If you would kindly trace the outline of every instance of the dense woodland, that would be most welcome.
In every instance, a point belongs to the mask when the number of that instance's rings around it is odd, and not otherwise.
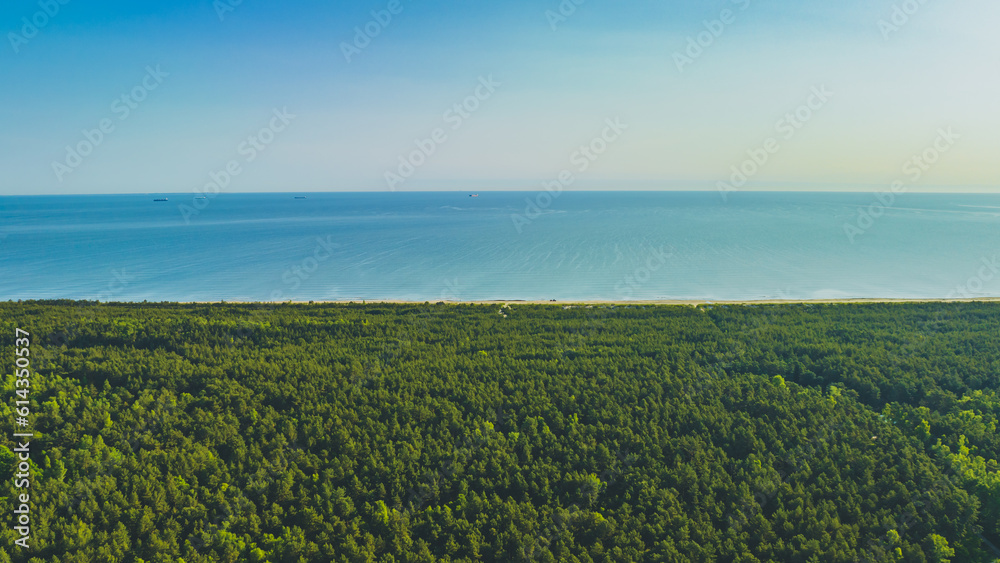
[[[63,302],[0,303],[1,361],[13,371],[15,327],[31,332],[32,388],[31,550],[13,546],[14,442],[6,431],[0,449],[4,512],[0,562],[384,562],[481,561],[668,562],[988,562],[1000,560],[1000,511],[1000,304],[966,303],[735,306],[387,305],[383,304],[247,305],[108,304]],[[8,375],[0,417],[13,429],[15,383]]]

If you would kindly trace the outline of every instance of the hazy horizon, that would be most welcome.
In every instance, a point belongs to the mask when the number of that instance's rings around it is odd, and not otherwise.
[[[871,191],[901,182],[912,192],[995,192],[1000,185],[993,161],[997,150],[1000,42],[990,24],[1000,19],[1000,5],[979,0],[959,5],[923,0],[849,1],[839,4],[777,0],[728,0],[611,4],[579,0],[464,4],[383,0],[356,3],[297,1],[278,6],[244,0],[188,0],[150,7],[119,1],[87,3],[44,1],[0,6],[6,41],[0,63],[11,85],[0,94],[7,127],[0,133],[0,195],[229,192],[530,191],[559,183],[562,190],[704,190],[805,191]]]
[[[263,190],[225,191],[215,195],[232,195],[279,194],[283,195],[304,194],[432,193],[480,194],[501,193],[521,193],[530,194],[543,193],[544,190],[534,189],[529,186],[509,189],[495,188],[458,187],[445,189],[418,189],[393,191],[383,190],[342,189],[338,190],[312,190],[306,189],[290,190]],[[793,186],[760,188],[749,186],[737,190],[743,192],[768,193],[815,193],[846,194],[853,193],[890,192],[889,186],[844,186],[840,189],[836,189],[832,186],[814,186],[807,189],[799,189]],[[1000,194],[1000,189],[992,186],[914,186],[903,193],[938,195],[957,195]],[[159,195],[172,196],[176,195],[191,196],[193,191],[130,191],[108,192],[95,191],[84,193],[64,193],[52,192],[0,194],[0,198],[7,197],[21,197],[44,196],[49,197],[72,196]],[[622,189],[610,188],[566,188],[562,192],[618,192],[622,193],[645,192],[720,192],[716,187],[646,188],[627,187]]]

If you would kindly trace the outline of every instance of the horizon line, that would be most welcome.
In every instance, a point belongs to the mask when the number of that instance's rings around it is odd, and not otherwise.
[[[86,196],[165,195],[184,196],[194,194],[213,198],[222,195],[285,194],[366,194],[471,193],[533,193],[549,191],[544,189],[482,189],[468,188],[463,189],[391,190],[326,190],[306,189],[302,190],[222,192],[214,194],[205,194],[196,190],[176,192],[156,191],[102,192],[78,192],[18,193],[0,194],[0,198],[7,197],[27,197]],[[881,190],[890,190],[889,186],[877,185],[853,185],[840,189],[794,189],[770,187],[766,188],[742,188],[725,192],[727,193],[753,192],[758,193],[868,193]],[[909,188],[895,195],[903,195],[907,193],[960,195],[958,194],[979,195],[1000,194],[1000,186],[974,185],[938,186],[923,188]],[[699,193],[720,192],[719,188],[671,188],[637,189],[561,189],[559,193],[571,192],[576,193],[607,193],[611,192],[624,193],[665,192],[686,193],[695,192]],[[979,187],[977,191],[960,191]],[[823,184],[825,188],[832,184]]]

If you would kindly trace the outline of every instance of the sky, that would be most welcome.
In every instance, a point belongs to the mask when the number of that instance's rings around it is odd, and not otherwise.
[[[558,183],[560,189],[648,190],[711,189],[878,190],[900,181],[913,191],[997,191],[1000,181],[995,155],[1000,154],[1000,35],[994,33],[1000,6],[995,0],[842,0],[665,0],[345,1],[181,0],[154,3],[68,0],[12,0],[0,6],[0,72],[5,86],[0,89],[0,195],[54,194],[327,191],[533,190]]]

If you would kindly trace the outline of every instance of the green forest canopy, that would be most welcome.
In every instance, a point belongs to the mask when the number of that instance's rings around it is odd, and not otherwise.
[[[449,561],[710,562],[995,561],[1000,540],[1000,437],[1000,304],[968,303],[720,306],[390,305],[384,304],[246,305],[110,304],[63,301],[0,303],[4,361],[13,367],[15,327],[32,334],[32,548],[15,548],[12,526],[4,526],[0,561],[61,562],[416,562]],[[7,506],[13,506],[13,442],[7,432],[0,453]],[[14,380],[7,377],[3,420],[14,420]]]

